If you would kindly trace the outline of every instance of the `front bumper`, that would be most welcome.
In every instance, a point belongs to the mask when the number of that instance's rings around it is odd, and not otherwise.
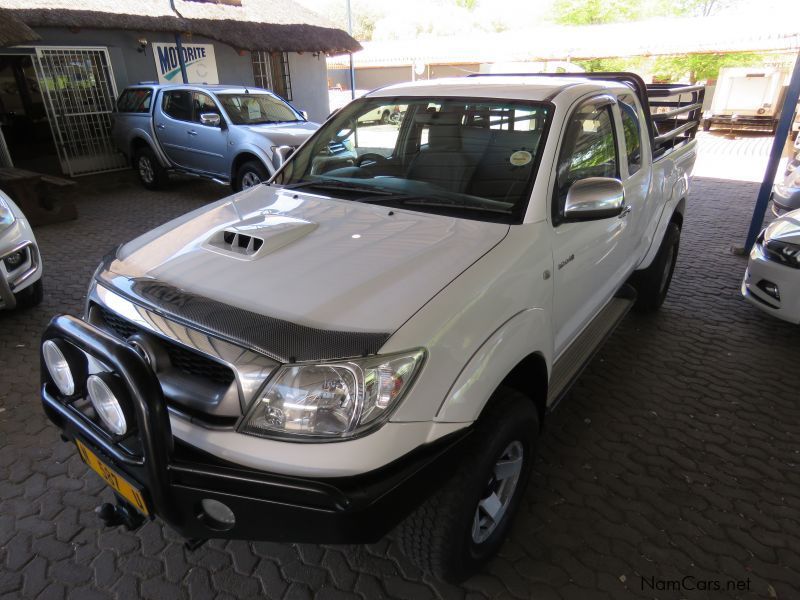
[[[760,244],[756,242],[751,253],[746,272],[741,287],[741,292],[745,299],[761,310],[783,320],[796,324],[800,324],[800,270],[796,269],[768,260],[761,249]],[[769,284],[776,286],[778,293],[778,299],[765,291]]]
[[[418,505],[452,473],[471,430],[466,429],[426,445],[380,469],[360,475],[334,478],[305,478],[268,473],[225,462],[177,440],[172,435],[166,406],[156,376],[133,347],[74,317],[58,316],[50,324],[42,337],[72,344],[119,376],[128,395],[119,401],[129,403],[129,414],[135,415],[135,424],[126,438],[115,440],[75,406],[79,398],[62,398],[42,363],[42,398],[45,412],[69,441],[80,440],[108,465],[143,490],[149,510],[188,539],[224,538],[317,543],[365,543],[377,541]],[[201,505],[206,498],[224,503],[235,515],[235,524],[224,529],[211,524]]]
[[[42,268],[40,254],[38,248],[33,240],[17,239],[10,244],[3,243],[0,249],[0,309],[12,309],[16,307],[17,301],[15,295],[34,283],[41,277]],[[23,261],[19,266],[10,271],[4,261],[7,256],[22,252]]]

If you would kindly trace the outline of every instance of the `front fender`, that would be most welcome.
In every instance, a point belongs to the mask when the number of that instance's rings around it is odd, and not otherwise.
[[[163,151],[160,145],[151,133],[141,128],[134,128],[129,131],[126,143],[124,147],[127,149],[127,153],[132,163],[133,151],[133,147],[137,140],[140,140],[147,144],[155,154],[162,166],[169,169],[173,166],[169,159]]]
[[[549,337],[550,325],[545,311],[540,308],[530,308],[515,315],[494,332],[473,355],[462,370],[446,397],[437,414],[435,421],[454,422],[471,422],[477,419],[488,400],[511,371],[525,358],[531,354],[538,353],[542,355],[550,372],[552,361],[552,341]]]
[[[270,158],[265,150],[251,143],[246,143],[236,147],[236,149],[232,156],[231,162],[229,167],[229,171],[231,179],[235,178],[234,166],[243,154],[249,154],[253,155],[264,164],[270,176],[274,175],[275,169]]]

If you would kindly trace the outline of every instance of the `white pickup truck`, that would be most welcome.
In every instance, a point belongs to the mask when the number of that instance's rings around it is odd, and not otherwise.
[[[696,143],[702,87],[647,86],[634,74],[580,76],[484,76],[387,86],[342,108],[293,154],[271,181],[194,211],[119,247],[96,269],[83,318],[56,316],[43,336],[42,398],[47,415],[115,491],[116,500],[97,509],[106,524],[133,527],[156,515],[196,545],[211,537],[343,544],[375,541],[397,525],[403,548],[423,569],[452,582],[468,576],[500,547],[524,493],[541,425],[596,350],[633,304],[645,311],[657,309],[665,298],[675,263]],[[400,106],[398,127],[360,127],[359,116],[386,105]],[[347,141],[359,158],[332,161],[328,148]],[[649,95],[660,112],[651,117]]]

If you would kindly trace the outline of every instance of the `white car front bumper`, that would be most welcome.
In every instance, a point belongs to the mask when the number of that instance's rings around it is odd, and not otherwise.
[[[42,277],[42,263],[40,253],[33,232],[25,219],[18,217],[8,228],[0,233],[0,309],[13,309],[17,303],[15,295],[32,285]],[[11,264],[18,256],[22,259],[16,264]]]
[[[756,242],[751,252],[748,265],[741,288],[742,294],[749,302],[763,311],[783,320],[796,324],[800,324],[800,269],[793,268],[768,259],[761,245]]]

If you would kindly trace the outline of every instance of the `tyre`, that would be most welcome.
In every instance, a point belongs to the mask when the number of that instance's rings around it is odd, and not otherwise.
[[[476,572],[502,545],[528,483],[539,426],[538,413],[532,400],[513,389],[500,388],[495,394],[487,411],[478,421],[467,451],[459,467],[447,482],[405,520],[398,528],[398,540],[403,553],[425,572],[445,581],[458,583]]]
[[[15,295],[16,299],[17,307],[22,309],[36,307],[43,301],[43,283],[41,278],[33,284],[24,289]]]
[[[270,175],[263,164],[255,160],[251,160],[242,164],[237,171],[233,183],[233,189],[237,192],[252,187],[268,180]]]
[[[654,311],[659,309],[665,300],[671,281],[679,249],[680,227],[672,221],[667,227],[659,250],[651,265],[646,269],[635,272],[630,282],[637,291],[637,299],[634,308],[639,312],[645,313]]]
[[[153,190],[160,188],[166,180],[166,171],[160,163],[154,152],[148,147],[140,147],[135,152],[133,158],[133,166],[137,174],[138,179],[145,188]]]

